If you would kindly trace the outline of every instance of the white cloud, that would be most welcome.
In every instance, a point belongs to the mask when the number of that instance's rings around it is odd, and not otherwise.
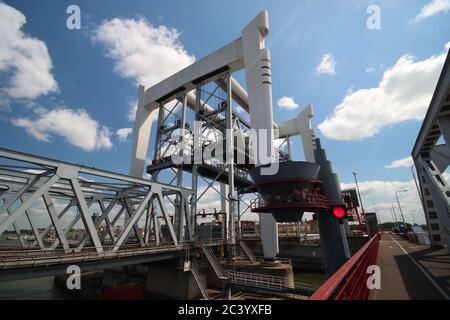
[[[163,26],[153,26],[148,21],[143,18],[138,20],[130,19],[122,19],[116,18],[111,20],[103,22],[94,32],[93,40],[103,43],[106,47],[108,56],[115,60],[115,70],[124,77],[133,79],[138,83],[147,86],[151,86],[191,64],[195,61],[194,56],[188,54],[184,47],[179,41],[179,33],[176,29]]]
[[[279,99],[278,98],[277,104],[279,107],[284,109],[291,110],[297,109],[300,106],[294,101],[295,100],[291,97],[284,96]]]
[[[124,142],[127,141],[128,137],[132,132],[133,131],[132,128],[121,128],[116,131],[116,135],[118,136],[120,142]]]
[[[419,21],[429,17],[444,12],[442,13],[447,13],[450,9],[450,0],[434,0],[423,6],[419,14],[415,17],[415,21]]]
[[[374,197],[378,196],[391,197],[389,198],[395,197],[395,192],[399,190],[411,189],[414,185],[413,180],[404,182],[402,181],[390,181],[374,180],[372,181],[358,182],[359,189],[362,197]],[[341,183],[341,189],[355,188],[355,183]]]
[[[134,122],[136,117],[137,107],[138,101],[135,99],[130,102],[127,115],[127,119],[132,122]]]
[[[414,163],[412,158],[411,157],[407,157],[405,158],[396,160],[385,166],[385,168],[391,169],[392,168],[407,167],[411,167]]]
[[[332,75],[336,74],[336,72],[335,68],[336,62],[334,58],[331,54],[324,54],[321,61],[317,67],[316,68],[316,75]]]
[[[427,59],[418,61],[412,55],[404,55],[400,57],[393,67],[387,69],[377,87],[366,89],[361,89],[346,95],[341,103],[335,107],[334,113],[317,126],[326,137],[337,140],[360,140],[374,135],[386,126],[413,119],[419,120],[424,117],[429,104],[445,59],[446,54],[436,55],[434,55]]]
[[[12,7],[0,1],[0,72],[8,76],[8,80],[1,85],[7,87],[3,90],[7,95],[13,98],[25,98],[32,99],[58,90],[58,86],[51,72],[52,68],[52,62],[47,49],[46,44],[42,41],[31,37],[20,31],[26,22],[26,17],[19,11]]]
[[[45,142],[49,142],[53,135],[64,137],[70,143],[84,150],[89,151],[104,149],[110,149],[112,146],[109,129],[91,118],[87,112],[83,109],[75,110],[68,108],[62,108],[48,111],[42,108],[37,113],[37,118],[33,119],[27,118],[18,118],[12,119],[13,125],[27,129],[27,133],[39,140]]]
[[[368,69],[367,67],[365,71],[368,73],[372,73],[376,70],[372,67],[368,67]]]

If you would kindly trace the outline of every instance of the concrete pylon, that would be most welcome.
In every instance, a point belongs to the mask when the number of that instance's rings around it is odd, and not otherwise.
[[[345,229],[341,225],[338,219],[334,217],[331,210],[321,212],[317,214],[319,227],[321,249],[323,253],[325,266],[325,272],[329,275],[334,274],[347,260],[350,255],[349,253]],[[315,139],[316,148],[314,154],[316,163],[320,165],[320,169],[318,179],[322,181],[325,195],[326,195],[330,207],[337,205],[344,205],[339,182],[337,175],[333,172],[331,162],[327,159],[325,150],[321,146],[320,139]]]

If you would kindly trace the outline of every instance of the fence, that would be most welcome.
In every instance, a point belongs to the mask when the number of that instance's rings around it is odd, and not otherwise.
[[[366,282],[369,276],[367,272],[367,267],[376,263],[380,238],[380,234],[377,233],[353,256],[333,275],[309,298],[312,300],[367,300],[370,292]]]

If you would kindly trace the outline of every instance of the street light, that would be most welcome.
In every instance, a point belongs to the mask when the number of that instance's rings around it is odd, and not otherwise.
[[[414,171],[415,164],[410,167],[412,174],[416,187],[419,197],[420,201],[423,207],[423,201],[419,187]]]
[[[392,223],[393,227],[395,227],[395,222],[394,217],[392,212],[391,211]]]
[[[416,225],[416,221],[413,213],[417,213],[416,212],[415,208],[414,210],[410,210],[410,214],[413,220],[414,225]]]
[[[368,224],[367,215],[365,212],[362,201],[360,193],[358,184],[357,179],[356,177],[357,173],[353,171],[354,178],[356,186],[359,199],[359,203],[360,201],[362,211],[365,218],[365,222],[368,236],[370,239],[370,232]]]
[[[397,229],[401,230],[400,229],[400,226],[397,219],[397,215],[395,213],[394,203],[392,201],[392,212],[394,215],[394,219],[396,226],[397,224]]]
[[[405,229],[407,228],[406,225],[406,224],[403,214],[402,210],[398,197],[398,193],[402,192],[406,192],[409,190],[405,189],[404,190],[400,190],[395,192],[395,194],[398,205],[400,212],[404,225]]]

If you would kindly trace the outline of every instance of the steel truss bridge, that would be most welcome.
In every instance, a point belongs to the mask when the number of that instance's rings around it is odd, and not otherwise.
[[[28,268],[52,268],[57,265],[61,266],[73,263],[83,263],[97,266],[119,260],[131,260],[148,261],[152,259],[161,259],[161,255],[172,255],[189,247],[195,247],[192,229],[192,217],[188,203],[192,194],[192,190],[85,166],[41,157],[5,149],[0,149],[0,234],[3,240],[0,249],[0,274],[7,274],[9,270],[24,271]],[[25,238],[18,222],[28,223],[28,228],[33,234],[33,241]],[[4,245],[10,243],[6,238],[6,230],[15,232],[17,240],[14,247]],[[171,213],[179,212],[183,227],[173,225]],[[74,241],[69,238],[74,233],[78,234],[78,241]],[[43,228],[43,221],[48,224]]]
[[[8,242],[4,236],[0,250],[0,280],[14,280],[61,274],[65,273],[69,265],[78,265],[82,272],[93,270],[171,259],[187,259],[186,252],[195,249],[202,250],[216,273],[227,285],[262,292],[277,292],[281,294],[312,293],[308,290],[297,291],[288,285],[285,278],[238,272],[224,272],[210,247],[226,245],[226,239],[213,239],[207,242],[195,239],[192,226],[193,222],[189,204],[192,190],[88,167],[0,148],[0,185],[1,189],[0,224],[0,235],[12,230],[17,236],[16,246],[5,246]],[[204,298],[208,299],[207,287],[193,258],[192,272]],[[34,237],[31,241],[26,239],[18,223],[19,219],[26,220]],[[252,263],[259,263],[244,241],[239,241],[240,247]],[[180,213],[183,222],[174,226],[172,217],[169,213]],[[81,232],[80,241],[70,241],[69,236],[74,231]],[[50,221],[46,228],[39,227],[45,217]],[[143,227],[138,223],[143,218]],[[119,228],[120,220],[125,223]],[[160,225],[160,219],[165,223]]]

